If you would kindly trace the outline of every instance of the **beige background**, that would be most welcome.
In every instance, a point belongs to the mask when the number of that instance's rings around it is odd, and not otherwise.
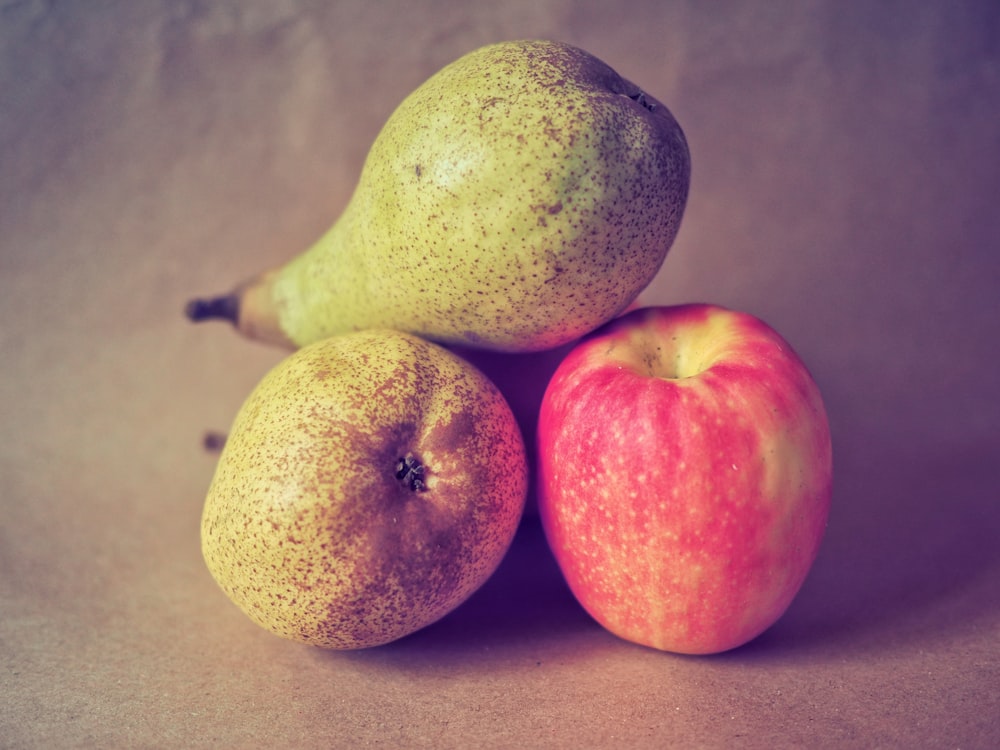
[[[995,747],[1000,745],[1000,392],[997,366],[1000,211],[1000,6],[993,2],[570,2],[408,2],[120,1],[66,3],[0,1],[0,747],[775,747]],[[810,365],[826,396],[835,438],[836,488],[828,534],[813,573],[787,615],[758,641],[723,656],[687,659],[632,646],[601,631],[571,600],[534,525],[527,525],[497,576],[467,604],[439,624],[391,646],[360,653],[325,653],[279,640],[258,629],[224,599],[199,558],[198,515],[214,462],[199,444],[204,429],[225,430],[242,399],[280,353],[239,339],[222,325],[189,326],[180,313],[188,296],[218,290],[298,252],[332,221],[349,196],[368,145],[395,104],[440,66],[484,42],[527,36],[559,38],[582,45],[668,103],[687,133],[695,162],[692,194],[680,235],[646,302],[712,301],[754,312],[784,333]]]

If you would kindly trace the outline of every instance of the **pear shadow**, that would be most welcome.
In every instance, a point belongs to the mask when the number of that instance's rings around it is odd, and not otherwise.
[[[454,643],[462,636],[475,643],[499,647],[537,637],[544,637],[576,630],[589,630],[592,621],[573,596],[548,547],[538,516],[525,516],[508,553],[494,575],[461,606],[441,620],[417,634],[411,639]]]
[[[368,663],[375,662],[400,668],[446,667],[467,663],[472,656],[480,663],[491,659],[500,662],[518,658],[518,654],[543,653],[554,643],[562,644],[601,632],[601,628],[580,606],[569,589],[549,549],[538,516],[525,515],[508,552],[495,572],[471,597],[442,619],[408,636],[381,646],[350,652],[318,652],[320,658],[333,658]]]
[[[835,491],[830,521],[819,557],[798,596],[778,623],[748,644],[720,656],[725,660],[860,659],[897,650],[938,650],[976,628],[985,619],[995,620],[1000,613],[1000,545],[1000,507],[995,500],[995,489],[1000,483],[996,461],[975,446],[951,446],[924,461],[869,447],[846,457]]]

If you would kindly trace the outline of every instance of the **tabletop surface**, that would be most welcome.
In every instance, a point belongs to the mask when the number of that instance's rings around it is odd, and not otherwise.
[[[0,3],[0,675],[0,747],[1000,747],[1000,381],[996,378],[1000,223],[1000,9],[992,2],[886,4],[625,2],[604,5],[563,0],[490,4],[309,2],[132,3],[115,0],[98,4]],[[201,443],[205,432],[225,432],[248,391],[284,353],[240,338],[223,324],[190,325],[181,313],[188,297],[224,289],[297,254],[331,224],[348,200],[372,139],[397,103],[438,68],[482,43],[525,37],[559,38],[586,48],[666,103],[686,131],[695,170],[680,234],[644,303],[713,302],[757,314],[783,334],[806,361],[824,394],[834,440],[835,487],[828,529],[811,575],[783,619],[747,646],[710,657],[677,656],[630,644],[599,627],[571,597],[531,511],[497,573],[465,604],[436,624],[388,646],[353,652],[323,651],[276,638],[250,622],[215,586],[200,555],[199,516],[217,457]]]

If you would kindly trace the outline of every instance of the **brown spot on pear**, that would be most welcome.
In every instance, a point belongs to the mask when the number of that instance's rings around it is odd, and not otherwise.
[[[277,635],[325,648],[354,649],[388,643],[432,623],[457,607],[493,573],[509,546],[522,514],[527,490],[527,464],[523,440],[512,412],[497,387],[475,367],[443,348],[412,335],[385,330],[372,330],[331,337],[294,352],[269,372],[244,402],[230,431],[207,496],[202,519],[202,550],[209,570],[222,589],[252,620]]]

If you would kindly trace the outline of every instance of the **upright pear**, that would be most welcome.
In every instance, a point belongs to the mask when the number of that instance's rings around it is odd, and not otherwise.
[[[690,155],[682,130],[668,108],[585,50],[550,40],[503,42],[482,47],[447,65],[409,95],[389,118],[370,149],[354,193],[337,222],[301,255],[220,297],[191,301],[187,314],[194,320],[229,318],[245,335],[295,348],[340,332],[380,327],[405,331],[444,343],[504,351],[533,351],[554,348],[580,337],[622,312],[655,277],[678,231],[690,186]]]
[[[323,648],[354,649],[389,643],[434,622],[460,605],[493,574],[511,543],[523,511],[529,476],[523,440],[512,412],[497,387],[478,369],[444,348],[410,334],[388,330],[367,330],[330,337],[299,349],[278,363],[248,396],[235,419],[207,494],[202,519],[202,550],[207,567],[224,592],[258,625],[280,636]]]

